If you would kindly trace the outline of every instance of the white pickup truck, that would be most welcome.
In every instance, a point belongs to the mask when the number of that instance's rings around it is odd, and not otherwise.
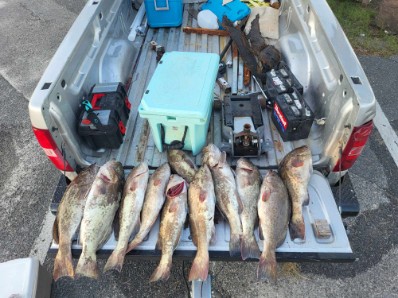
[[[31,98],[29,109],[33,130],[46,155],[61,172],[72,180],[76,171],[93,163],[102,164],[112,158],[119,160],[124,166],[127,173],[141,161],[147,161],[152,171],[167,160],[166,154],[156,149],[147,120],[140,117],[137,111],[144,92],[157,66],[156,53],[151,48],[151,41],[164,46],[166,51],[187,51],[220,53],[228,42],[227,37],[183,33],[183,26],[197,27],[197,21],[191,12],[197,10],[198,3],[184,3],[182,27],[172,28],[146,28],[146,18],[136,18],[137,10],[131,0],[89,0],[66,36],[41,79]],[[308,139],[284,143],[273,123],[268,110],[262,110],[264,125],[264,140],[268,140],[270,145],[266,153],[251,159],[263,173],[270,168],[276,168],[283,157],[294,148],[307,144],[311,149],[315,171],[309,185],[310,204],[303,208],[307,234],[305,242],[293,242],[288,235],[284,244],[277,249],[277,260],[292,261],[355,261],[340,214],[330,186],[336,184],[346,173],[361,153],[372,130],[375,113],[375,97],[363,70],[337,20],[325,0],[283,0],[280,10],[279,27],[280,37],[275,46],[281,51],[283,58],[304,88],[304,98],[316,115]],[[131,104],[131,110],[123,143],[117,150],[92,150],[76,131],[82,98],[87,96],[94,84],[120,82],[128,86],[128,98]],[[210,257],[214,260],[232,260],[228,254],[229,225],[220,220],[217,224],[217,242],[210,247]],[[246,87],[242,84],[243,60],[233,58],[229,50],[224,59],[234,61],[233,68],[227,68],[226,80],[230,82],[236,80],[238,93],[259,92],[257,84]],[[158,257],[155,247],[159,226],[157,222],[145,241],[135,250],[129,253],[130,257]],[[192,258],[197,250],[190,240],[189,229],[184,229],[174,257]],[[221,127],[221,112],[214,108],[207,139],[219,146],[222,142]],[[315,224],[318,220],[326,220],[332,233],[326,240],[316,236]],[[98,253],[110,254],[116,243],[113,235]],[[215,97],[222,100],[223,92],[217,84],[214,89]],[[74,254],[79,255],[81,247],[76,240],[73,245]],[[135,36],[136,25],[139,31],[133,42],[127,38],[132,31]],[[201,154],[192,158],[200,166]],[[56,250],[57,246],[53,244],[51,249]],[[230,161],[233,165],[235,160],[230,157]]]

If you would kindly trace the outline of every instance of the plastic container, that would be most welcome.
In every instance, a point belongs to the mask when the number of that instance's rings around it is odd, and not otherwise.
[[[222,23],[222,19],[224,15],[228,17],[229,20],[233,22],[241,20],[250,14],[250,8],[244,3],[239,0],[235,0],[225,5],[222,5],[223,1],[221,0],[209,0],[201,6],[201,10],[209,10],[213,12],[217,17],[220,24]]]
[[[0,264],[0,297],[33,297],[42,298],[50,297],[51,287],[51,277],[45,269],[40,265],[38,260],[34,258],[26,258],[24,259],[17,259]]]
[[[177,142],[184,142],[183,149],[192,151],[193,155],[197,155],[206,143],[207,133],[212,110],[214,86],[217,75],[219,63],[219,55],[210,53],[178,52],[165,53],[158,65],[139,106],[139,113],[141,117],[148,119],[156,147],[161,153],[163,150],[163,144],[171,144]]]
[[[183,10],[183,0],[144,0],[148,25],[155,28],[160,27],[177,27],[182,24]]]

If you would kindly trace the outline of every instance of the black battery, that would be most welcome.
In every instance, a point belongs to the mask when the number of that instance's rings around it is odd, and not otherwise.
[[[78,127],[78,132],[85,140],[90,148],[97,150],[102,148],[107,149],[115,149],[119,148],[123,141],[123,137],[125,130],[123,123],[116,110],[96,110],[98,111],[83,112]]]
[[[286,93],[292,93],[295,88],[302,96],[303,92],[303,87],[294,75],[290,70],[286,63],[280,61],[279,65],[279,69],[274,69],[266,73],[266,89],[265,91],[268,97],[266,104],[267,109],[273,109],[273,104],[277,96]]]
[[[301,95],[295,88],[292,93],[287,93],[276,96],[271,117],[273,122],[277,128],[284,142],[285,141],[293,141],[308,138],[314,118],[314,114]]]
[[[94,85],[87,99],[91,104],[93,110],[114,110],[118,113],[120,118],[124,125],[126,125],[129,115],[131,106],[129,101],[124,87],[122,83],[106,83]]]

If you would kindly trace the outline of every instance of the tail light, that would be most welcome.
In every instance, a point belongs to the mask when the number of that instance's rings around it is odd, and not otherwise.
[[[346,170],[352,167],[357,159],[361,154],[364,147],[368,140],[370,134],[371,134],[373,127],[373,121],[369,121],[361,126],[354,128],[350,137],[342,153],[341,157],[336,164],[332,172],[337,172]]]
[[[50,133],[49,130],[45,130],[39,129],[33,127],[33,131],[40,145],[43,149],[45,153],[58,170],[64,171],[73,172],[74,170],[63,156],[60,150],[59,150]]]

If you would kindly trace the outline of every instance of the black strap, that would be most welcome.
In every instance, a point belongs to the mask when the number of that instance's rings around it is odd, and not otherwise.
[[[165,131],[163,125],[161,125],[161,137],[162,145],[164,150],[174,149],[178,149],[182,150],[185,145],[185,140],[188,128],[188,126],[185,126],[184,133],[181,141],[177,140],[172,141],[170,144],[166,144],[165,141]]]

